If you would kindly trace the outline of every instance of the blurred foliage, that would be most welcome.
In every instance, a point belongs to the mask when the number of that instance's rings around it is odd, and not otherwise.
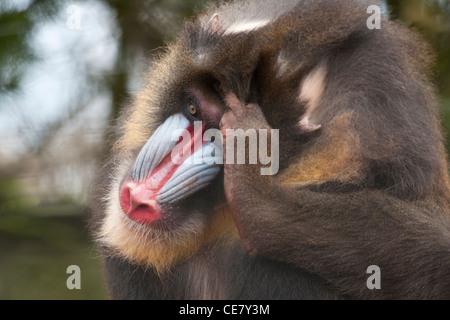
[[[106,298],[104,286],[101,277],[101,266],[96,253],[89,244],[84,221],[76,215],[68,217],[39,217],[16,211],[15,214],[2,217],[0,225],[0,299],[102,299]],[[69,275],[66,271],[69,265],[78,265],[81,270],[81,290],[68,290],[66,286],[66,280]],[[72,211],[81,209],[72,207]]]
[[[71,102],[70,111],[41,131],[34,134],[33,147],[12,161],[0,161],[0,299],[105,299],[106,295],[101,278],[99,261],[86,230],[87,210],[84,204],[63,193],[54,194],[58,188],[44,187],[54,197],[44,200],[30,188],[30,175],[35,181],[43,178],[41,162],[46,162],[46,170],[50,172],[55,161],[61,161],[50,152],[58,147],[53,139],[62,135],[68,123],[90,108],[90,97],[106,91],[111,98],[108,118],[110,123],[130,100],[130,91],[144,71],[146,60],[150,59],[153,53],[174,37],[180,29],[184,20],[191,17],[207,4],[209,0],[30,0],[0,0],[0,113],[7,98],[12,101],[24,93],[23,81],[30,67],[42,58],[35,50],[31,42],[32,36],[39,27],[64,16],[69,5],[99,3],[111,12],[116,27],[111,40],[117,43],[117,54],[111,71],[97,74],[89,74],[84,85],[76,94],[80,100]],[[444,128],[450,134],[450,0],[387,0],[393,15],[421,32],[436,51],[435,81],[439,94]],[[80,265],[82,272],[82,290],[69,291],[65,285],[67,277],[66,267],[73,264]],[[109,147],[106,143],[86,149],[79,160],[82,165],[94,158],[103,158]],[[80,148],[79,143],[63,141],[62,145],[71,143]],[[450,135],[447,133],[447,146],[450,147]],[[68,58],[68,63],[74,63],[73,56]],[[20,105],[15,108],[21,112]],[[97,90],[85,90],[92,87]]]
[[[433,48],[436,55],[436,62],[434,68],[435,82],[439,95],[441,107],[442,122],[446,135],[447,150],[450,150],[450,52],[450,0],[387,0],[394,18],[399,19],[420,32]]]
[[[17,91],[20,85],[20,81],[23,75],[26,70],[27,64],[36,58],[28,42],[29,35],[35,24],[52,18],[58,9],[57,1],[53,0],[39,1],[35,0],[30,2],[28,6],[24,8],[14,6],[14,2],[8,1],[2,1],[0,4],[0,95],[4,94],[11,91]]]

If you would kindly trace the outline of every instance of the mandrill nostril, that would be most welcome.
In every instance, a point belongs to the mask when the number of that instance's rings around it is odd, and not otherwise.
[[[124,213],[128,213],[130,211],[131,205],[131,188],[127,186],[123,185],[120,192],[120,205]]]
[[[120,193],[120,204],[124,214],[136,222],[145,224],[155,222],[161,218],[161,211],[152,191],[145,188],[145,183],[139,183],[132,181],[128,181],[123,184]]]

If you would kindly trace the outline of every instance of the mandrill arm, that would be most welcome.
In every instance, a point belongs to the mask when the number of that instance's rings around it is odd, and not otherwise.
[[[259,166],[225,164],[225,192],[243,244],[251,254],[290,264],[320,276],[336,288],[341,288],[342,297],[376,299],[380,298],[401,299],[450,299],[450,216],[444,213],[446,208],[428,201],[405,201],[382,191],[368,190],[363,188],[346,192],[333,192],[330,188],[322,190],[319,185],[313,188],[303,185],[287,185],[280,181],[279,176],[261,176]],[[258,106],[253,104],[246,106],[231,93],[226,99],[230,111],[224,115],[220,125],[225,137],[227,129],[266,129],[270,128]],[[373,264],[381,269],[381,290],[369,290],[366,283],[370,275],[367,271]],[[224,142],[230,143],[228,136]]]

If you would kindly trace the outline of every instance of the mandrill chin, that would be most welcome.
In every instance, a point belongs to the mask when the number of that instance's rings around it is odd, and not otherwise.
[[[367,8],[378,1],[344,0],[237,0],[210,7],[193,21],[187,22],[181,34],[160,59],[152,63],[145,87],[124,111],[114,130],[116,140],[110,157],[100,173],[92,206],[91,230],[104,263],[104,275],[110,297],[117,299],[450,299],[450,191],[446,158],[435,99],[429,81],[431,66],[428,47],[419,36],[399,23],[382,17],[380,31],[367,28]],[[367,269],[373,265],[381,272],[381,290],[369,288]]]

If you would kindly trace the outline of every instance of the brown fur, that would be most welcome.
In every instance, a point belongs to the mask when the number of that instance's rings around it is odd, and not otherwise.
[[[104,253],[117,254],[113,257],[104,255],[108,282],[114,297],[198,298],[249,297],[296,297],[334,297],[334,289],[340,298],[450,298],[450,193],[447,162],[434,94],[429,80],[432,61],[429,48],[420,37],[401,24],[383,18],[381,30],[369,30],[366,25],[368,6],[378,1],[332,0],[242,0],[228,2],[222,7],[213,6],[197,20],[187,23],[180,37],[152,64],[148,82],[120,119],[115,147],[99,187],[93,225]],[[235,93],[246,111],[239,117],[224,116],[221,129],[234,127],[271,128],[280,129],[280,175],[273,177],[261,177],[253,166],[225,166],[224,174],[204,190],[171,209],[171,218],[183,217],[185,221],[168,232],[157,233],[149,227],[142,235],[137,227],[119,221],[122,214],[117,201],[118,185],[126,175],[140,149],[158,126],[193,100],[190,93],[196,87],[225,114],[234,108],[224,100],[230,92]],[[382,269],[382,291],[369,291],[365,286],[367,267],[374,264]],[[268,24],[227,33],[230,27],[247,23],[270,20]],[[325,75],[309,84],[308,77],[325,62]],[[121,272],[129,272],[137,268],[136,282],[124,280]],[[224,193],[231,212],[213,209],[224,203]],[[239,285],[249,278],[254,280],[249,289]],[[242,250],[241,242],[252,256]],[[219,124],[211,122],[209,126],[217,128]],[[305,119],[303,130],[298,123]],[[217,12],[212,24],[207,24]]]

